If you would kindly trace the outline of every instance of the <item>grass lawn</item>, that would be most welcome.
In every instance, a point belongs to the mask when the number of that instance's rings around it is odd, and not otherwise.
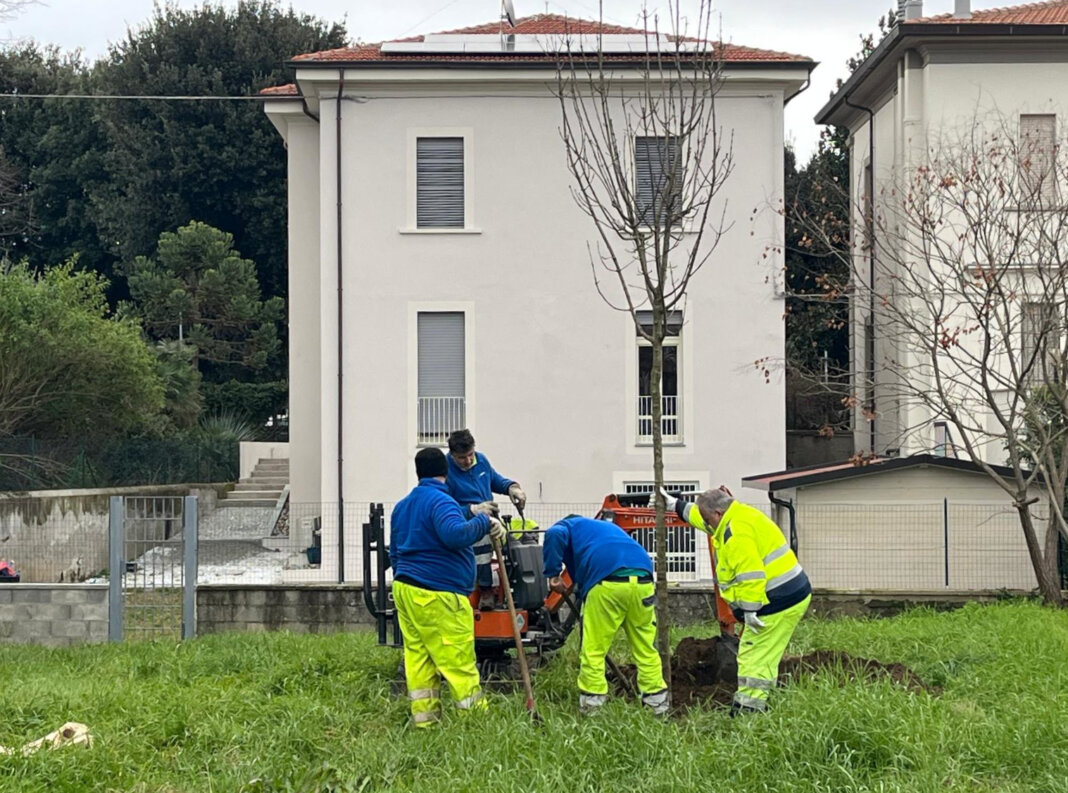
[[[422,791],[426,793],[531,791],[649,793],[660,791],[832,793],[838,791],[1061,793],[1068,791],[1068,615],[1022,601],[941,613],[919,610],[887,621],[805,620],[790,651],[831,648],[911,666],[926,682],[943,687],[940,696],[909,693],[886,682],[852,684],[829,673],[805,679],[777,693],[772,713],[732,722],[722,710],[698,710],[679,720],[660,723],[632,703],[612,702],[595,720],[577,719],[574,640],[535,680],[536,697],[546,725],[538,730],[526,718],[522,696],[491,695],[492,711],[484,717],[458,718],[448,708],[443,728],[419,733],[406,726],[406,703],[388,695],[399,654],[376,647],[370,632],[319,637],[266,634],[208,636],[185,644],[167,640],[55,650],[6,646],[0,649],[4,720],[0,721],[0,743],[16,747],[71,720],[89,724],[96,746],[0,758],[0,791]]]

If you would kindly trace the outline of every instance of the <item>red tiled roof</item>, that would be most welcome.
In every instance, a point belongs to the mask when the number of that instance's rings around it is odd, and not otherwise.
[[[286,84],[284,85],[274,86],[265,88],[260,91],[258,95],[265,96],[299,96],[299,90],[295,84]]]
[[[553,55],[538,53],[510,53],[506,55],[490,53],[382,53],[381,44],[369,44],[298,55],[292,60],[300,63],[333,62],[418,63],[422,62],[505,63],[537,62],[552,59]],[[523,35],[644,34],[643,30],[556,15],[545,14],[518,19],[515,27],[507,30],[511,34]],[[725,43],[722,47],[722,59],[726,62],[787,62],[812,63],[810,58],[789,53],[754,48]],[[445,32],[439,35],[474,34],[496,34],[500,28],[499,21]],[[610,60],[634,60],[632,55],[612,55]],[[421,42],[426,39],[422,36],[397,40],[403,42]]]
[[[1068,24],[1068,0],[1051,0],[1047,2],[1030,3],[1021,5],[973,11],[970,19],[956,18],[949,14],[910,20],[907,24],[971,24],[1056,25]]]

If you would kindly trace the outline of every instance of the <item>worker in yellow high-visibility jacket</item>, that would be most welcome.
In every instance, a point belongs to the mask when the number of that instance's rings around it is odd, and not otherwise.
[[[508,537],[500,521],[481,513],[466,520],[458,503],[446,490],[447,465],[444,453],[435,447],[420,450],[414,458],[419,484],[393,508],[391,518],[390,558],[394,574],[392,591],[404,643],[404,666],[413,723],[418,727],[427,727],[439,720],[441,711],[440,689],[442,678],[447,682],[456,708],[465,711],[486,709],[474,652],[474,616],[469,597],[475,586],[475,556],[472,547],[488,533],[498,544]]]
[[[716,574],[721,594],[731,607],[736,619],[744,623],[738,655],[738,688],[732,704],[731,714],[766,710],[770,691],[776,686],[779,664],[791,637],[811,601],[811,586],[808,578],[779,527],[758,509],[735,500],[723,487],[701,493],[694,504],[673,497],[663,491],[668,507],[694,527],[711,535],[716,556]]]

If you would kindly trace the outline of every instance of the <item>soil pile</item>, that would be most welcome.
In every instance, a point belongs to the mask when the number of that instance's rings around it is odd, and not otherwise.
[[[684,638],[679,644],[672,658],[672,694],[675,705],[686,705],[702,701],[729,706],[737,686],[737,658],[738,640],[733,638],[714,637],[707,639]],[[800,656],[787,656],[782,659],[779,670],[779,685],[788,683],[789,679],[832,669],[852,681],[870,681],[887,678],[911,691],[937,691],[926,685],[910,668],[898,663],[885,664],[875,660],[854,656],[837,650],[820,650]],[[633,686],[635,672],[634,667],[625,667],[622,671]]]

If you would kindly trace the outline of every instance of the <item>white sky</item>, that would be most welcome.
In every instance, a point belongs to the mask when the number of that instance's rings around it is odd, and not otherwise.
[[[715,9],[722,17],[723,38],[738,44],[797,53],[819,61],[809,89],[791,102],[786,111],[786,136],[803,159],[813,150],[819,131],[812,118],[827,99],[837,77],[845,77],[845,61],[858,50],[860,34],[875,31],[878,20],[897,0],[715,0]],[[349,36],[369,43],[495,21],[499,17],[500,0],[291,0],[294,9],[332,21],[345,21]],[[0,40],[30,38],[69,50],[79,48],[91,60],[105,53],[109,43],[122,40],[128,28],[137,28],[151,17],[152,0],[45,0],[0,25]],[[598,0],[513,0],[518,17],[547,12],[593,19],[598,17]],[[623,25],[637,25],[642,6],[664,13],[669,0],[604,0],[605,21]],[[953,0],[925,0],[925,16],[953,11]],[[973,10],[1013,4],[1011,0],[973,0]],[[683,10],[695,15],[699,0],[681,0]],[[195,0],[175,0],[180,7],[191,8],[202,4]],[[283,60],[297,53],[278,53]]]

